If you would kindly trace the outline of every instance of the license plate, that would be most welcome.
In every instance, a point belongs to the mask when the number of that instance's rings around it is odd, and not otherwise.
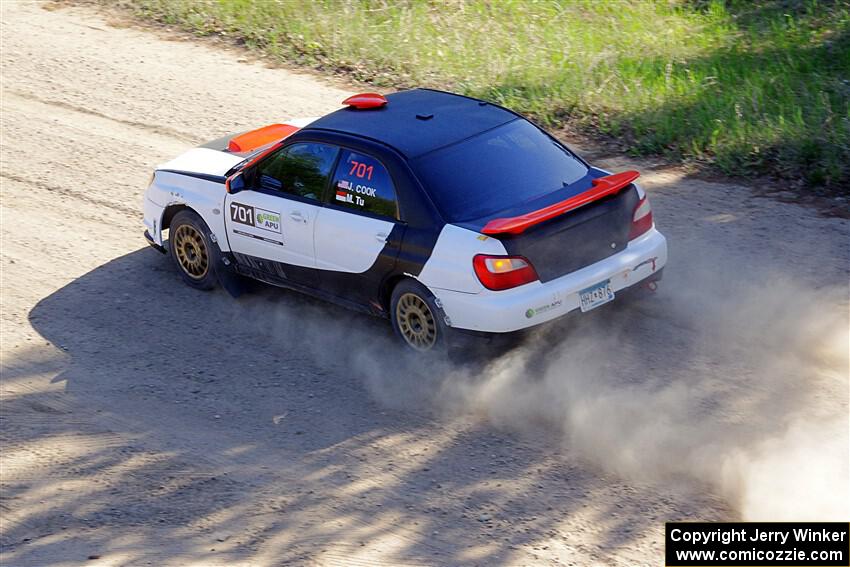
[[[610,280],[605,280],[579,292],[580,296],[580,307],[582,312],[586,312],[610,301],[614,299],[614,291],[611,289]]]

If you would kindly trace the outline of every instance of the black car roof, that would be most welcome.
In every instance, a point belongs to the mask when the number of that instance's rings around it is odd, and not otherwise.
[[[319,129],[335,131],[373,139],[393,147],[408,158],[414,158],[434,150],[463,140],[516,119],[517,115],[501,107],[479,100],[446,92],[427,89],[415,89],[386,95],[388,104],[380,108],[366,109],[344,108],[329,114],[311,123],[305,130]]]

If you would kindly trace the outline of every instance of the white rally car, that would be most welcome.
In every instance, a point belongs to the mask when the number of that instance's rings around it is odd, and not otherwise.
[[[612,174],[593,167],[536,125],[509,110],[487,102],[440,91],[416,89],[383,96],[371,93],[349,97],[341,109],[318,119],[277,124],[217,140],[191,150],[158,168],[144,198],[145,237],[154,248],[170,253],[185,283],[202,290],[233,281],[237,274],[303,292],[390,319],[397,334],[413,349],[428,350],[445,346],[450,335],[511,332],[542,323],[578,309],[586,311],[613,300],[619,292],[640,283],[654,286],[668,258],[665,237],[655,229],[649,201],[631,171]]]

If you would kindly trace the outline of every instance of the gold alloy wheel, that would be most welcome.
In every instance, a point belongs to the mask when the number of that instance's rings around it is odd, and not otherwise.
[[[408,344],[417,350],[426,351],[433,347],[437,338],[437,326],[433,315],[427,303],[420,297],[412,293],[405,293],[399,298],[396,309],[396,318],[403,337]]]
[[[197,280],[201,280],[207,275],[209,268],[209,263],[207,251],[205,243],[201,234],[196,228],[188,224],[182,224],[176,229],[173,237],[174,247],[180,267],[190,278]]]

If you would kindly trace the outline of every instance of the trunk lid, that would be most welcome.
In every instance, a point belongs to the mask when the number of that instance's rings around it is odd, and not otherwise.
[[[502,242],[508,254],[523,256],[529,260],[543,283],[557,278],[609,257],[625,249],[627,245],[634,210],[639,201],[637,189],[632,183],[619,191],[529,227],[518,234],[505,233],[492,235]],[[588,176],[570,186],[566,193],[567,198],[593,188],[593,179],[607,175],[599,170],[591,170]],[[517,214],[541,208],[552,203],[526,203]],[[490,219],[481,219],[474,223],[481,231]],[[554,200],[564,199],[564,194],[559,193]],[[498,217],[510,216],[501,212]],[[554,198],[548,195],[547,200],[551,202]]]

